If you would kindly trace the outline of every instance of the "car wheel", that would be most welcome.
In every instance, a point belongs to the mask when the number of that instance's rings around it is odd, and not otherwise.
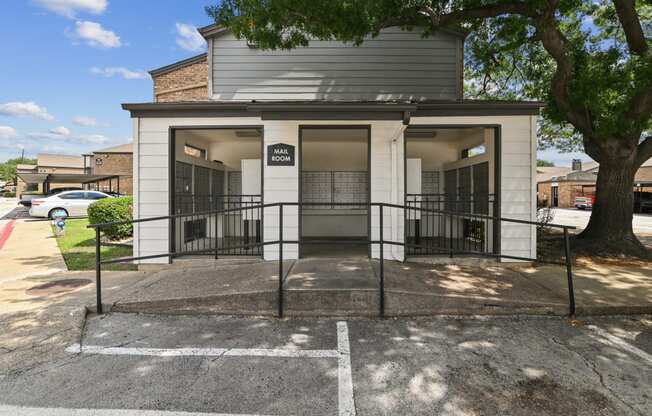
[[[63,208],[55,208],[51,210],[50,210],[48,214],[48,218],[53,219],[56,217],[62,217],[66,218],[69,216],[67,211]]]

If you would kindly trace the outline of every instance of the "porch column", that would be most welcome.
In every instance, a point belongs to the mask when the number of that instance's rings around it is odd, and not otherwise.
[[[263,198],[265,204],[280,202],[299,202],[299,156],[298,121],[285,121],[267,120],[264,125],[263,168]],[[290,166],[268,166],[268,146],[280,143],[294,146],[294,164]],[[298,208],[294,206],[284,206],[283,239],[287,241],[297,241],[299,237],[299,223]],[[264,210],[264,226],[263,233],[265,241],[277,241],[279,237],[279,207],[271,207]],[[297,244],[284,244],[283,253],[283,259],[297,259],[299,253]],[[275,260],[279,258],[278,245],[272,245],[263,247],[263,255],[265,260]]]

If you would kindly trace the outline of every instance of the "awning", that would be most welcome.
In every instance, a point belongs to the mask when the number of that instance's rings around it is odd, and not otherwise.
[[[119,178],[119,175],[101,175],[79,174],[68,174],[46,173],[17,173],[17,176],[24,182],[28,184],[55,183],[86,184],[100,182]]]

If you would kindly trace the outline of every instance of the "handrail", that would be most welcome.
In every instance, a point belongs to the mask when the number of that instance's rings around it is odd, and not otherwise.
[[[186,255],[215,253],[216,259],[219,251],[236,248],[247,248],[279,245],[279,259],[278,316],[283,317],[283,244],[316,244],[321,241],[285,240],[283,234],[283,208],[287,206],[324,205],[317,202],[276,202],[232,208],[171,215],[102,223],[90,224],[86,227],[95,229],[96,239],[96,259],[95,263],[96,273],[96,292],[97,312],[102,314],[101,287],[101,264],[110,264],[167,257],[171,259]],[[171,252],[152,255],[127,257],[105,260],[101,260],[100,241],[100,233],[103,228],[119,225],[133,224],[174,219],[184,217],[192,217],[222,214],[240,211],[249,211],[275,207],[279,207],[279,240],[252,242],[242,246],[217,247],[200,250],[192,250],[181,253]],[[341,203],[332,204],[340,206],[357,206],[364,205],[368,207],[370,216],[372,207],[378,207],[379,213],[379,239],[375,240],[370,238],[363,240],[367,245],[380,245],[380,277],[380,314],[383,318],[385,313],[384,262],[384,244],[406,247],[424,248],[424,245],[384,239],[384,212],[385,208],[404,210],[415,210],[423,212],[447,215],[453,218],[477,218],[495,221],[538,226],[538,222],[478,214],[465,213],[416,207],[380,202],[356,203]],[[455,249],[456,254],[467,254],[498,258],[562,265],[566,266],[570,316],[574,316],[576,312],[573,282],[572,264],[568,231],[577,227],[555,224],[546,224],[547,227],[563,229],[565,259],[563,263],[497,253],[481,252],[470,250],[463,251]],[[331,240],[336,243],[346,243],[346,240]],[[440,250],[445,253],[449,250]]]
[[[200,216],[205,215],[220,214],[238,211],[249,210],[277,207],[281,205],[290,206],[308,205],[313,206],[319,206],[327,204],[316,202],[277,202],[273,203],[269,203],[217,210],[212,210],[189,213],[184,213],[138,219],[119,221],[90,224],[86,228],[105,228],[113,226],[173,219],[190,215]],[[382,206],[392,208],[407,210],[413,210],[430,213],[447,215],[460,218],[475,218],[484,219],[528,225],[538,226],[540,223],[532,221],[469,213],[462,213],[455,211],[440,210],[418,207],[406,206],[388,203],[330,203],[327,205],[349,206]],[[573,230],[577,228],[575,226],[571,226],[559,224],[546,224],[546,227]]]

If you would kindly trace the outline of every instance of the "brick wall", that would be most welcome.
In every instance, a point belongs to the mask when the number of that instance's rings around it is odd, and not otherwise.
[[[208,63],[206,59],[202,61],[189,64],[153,77],[154,85],[154,98],[155,102],[203,101],[208,100]]]
[[[130,153],[96,153],[92,162],[93,174],[98,175],[116,175],[120,176],[120,193],[131,195],[133,191],[133,155]],[[99,184],[99,190],[108,190],[108,181],[105,181]],[[117,190],[117,183],[113,180],[113,190]]]

